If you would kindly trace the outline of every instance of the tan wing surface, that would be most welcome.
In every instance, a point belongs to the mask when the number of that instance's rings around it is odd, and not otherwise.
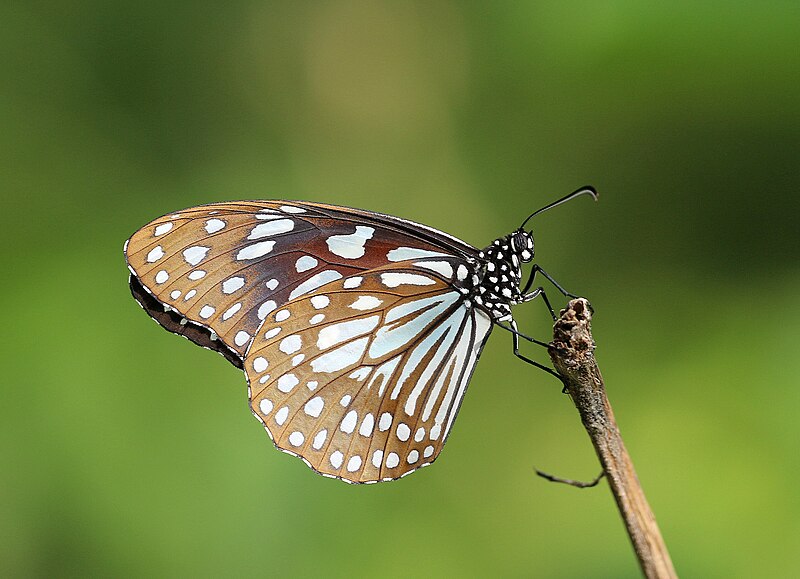
[[[302,458],[314,471],[350,482],[365,483],[396,479],[434,461],[442,449],[483,346],[492,328],[487,313],[472,307],[452,276],[464,262],[456,258],[431,258],[398,263],[337,280],[293,300],[267,316],[249,348],[244,363],[252,409],[278,448]]]

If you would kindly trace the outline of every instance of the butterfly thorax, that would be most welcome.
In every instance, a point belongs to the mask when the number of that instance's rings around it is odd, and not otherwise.
[[[497,321],[511,320],[511,306],[521,301],[522,295],[520,287],[522,276],[521,265],[532,260],[534,243],[531,233],[519,230],[511,234],[497,239],[479,253],[478,257],[481,268],[475,301],[489,311]]]

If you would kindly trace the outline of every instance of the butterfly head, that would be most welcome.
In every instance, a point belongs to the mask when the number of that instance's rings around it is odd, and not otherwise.
[[[519,260],[523,263],[527,263],[533,260],[534,252],[534,241],[532,232],[527,232],[521,228],[510,235],[510,249],[513,255],[517,255]]]

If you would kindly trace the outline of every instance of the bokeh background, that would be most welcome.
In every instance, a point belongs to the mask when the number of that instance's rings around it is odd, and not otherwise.
[[[607,487],[580,491],[535,478],[533,466],[567,477],[590,479],[599,467],[573,407],[553,379],[513,358],[508,337],[496,331],[481,360],[446,450],[436,465],[399,482],[357,488],[316,476],[298,461],[276,451],[248,410],[244,377],[220,357],[160,330],[129,297],[121,244],[135,229],[165,212],[207,202],[256,198],[306,199],[362,207],[421,221],[481,246],[516,227],[528,213],[585,183],[600,189],[600,203],[583,199],[536,218],[537,260],[568,288],[592,300],[599,359],[621,427],[679,572],[686,577],[792,577],[800,573],[800,384],[798,184],[800,180],[800,5],[796,2],[365,2],[26,2],[0,4],[0,162],[3,337],[0,418],[0,576],[443,576],[637,577],[635,560]],[[534,303],[516,309],[522,329],[546,339],[551,330],[544,308]]]

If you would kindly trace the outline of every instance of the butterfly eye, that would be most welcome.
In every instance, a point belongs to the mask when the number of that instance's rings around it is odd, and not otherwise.
[[[511,241],[512,249],[521,259],[524,262],[531,261],[533,254],[533,247],[534,247],[532,234],[529,233],[523,230],[517,230],[512,236]]]

